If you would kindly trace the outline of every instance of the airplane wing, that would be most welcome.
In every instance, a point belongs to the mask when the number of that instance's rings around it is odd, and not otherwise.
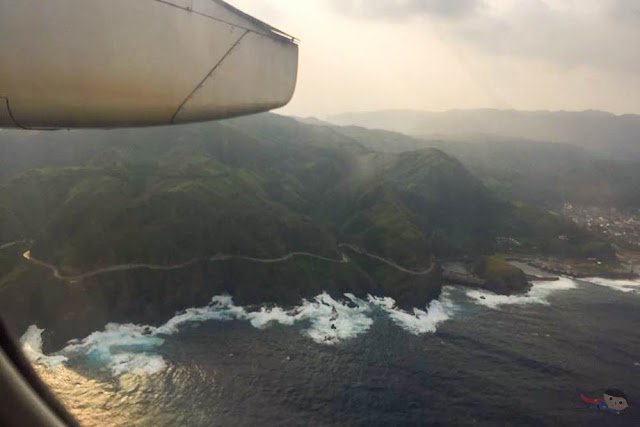
[[[297,79],[298,45],[294,38],[244,13],[220,0],[0,0],[0,127],[14,127],[30,129],[133,127],[184,123],[224,118],[264,111],[285,105],[292,97]]]

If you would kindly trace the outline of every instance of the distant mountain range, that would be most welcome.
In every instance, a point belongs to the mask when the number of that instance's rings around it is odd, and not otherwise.
[[[520,201],[559,209],[565,202],[586,206],[610,207],[640,209],[640,162],[632,157],[620,160],[605,157],[583,148],[568,144],[543,142],[520,139],[508,139],[483,137],[478,140],[433,139],[409,136],[398,132],[369,129],[358,126],[340,126],[314,119],[298,119],[305,123],[327,127],[359,141],[368,148],[378,151],[395,153],[419,150],[426,148],[437,148],[456,158],[496,194],[505,199],[516,202]]]
[[[473,142],[502,141],[518,139],[569,144],[589,150],[602,156],[619,160],[640,160],[640,115],[618,115],[597,111],[569,112],[527,111],[480,109],[478,110],[453,110],[445,112],[425,112],[405,110],[395,110],[340,114],[329,117],[327,121],[339,125],[354,125],[374,129],[383,129],[431,139],[443,139]]]

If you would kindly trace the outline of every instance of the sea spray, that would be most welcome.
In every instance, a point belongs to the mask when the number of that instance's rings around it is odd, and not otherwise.
[[[60,365],[68,360],[65,356],[57,355],[47,356],[42,353],[42,334],[45,330],[39,328],[35,325],[31,325],[20,339],[24,354],[31,362],[46,366],[50,368],[53,368]]]
[[[363,301],[356,298],[349,294],[345,295],[353,304],[353,308],[342,302],[336,301],[324,292],[323,294],[317,297],[313,303],[304,303],[300,310],[300,315],[310,320],[311,326],[306,330],[306,334],[316,342],[330,344],[334,344],[357,336],[368,331],[374,321],[367,315],[371,312],[371,307]]]
[[[536,304],[549,305],[548,297],[556,291],[576,289],[577,285],[575,281],[565,277],[561,277],[558,281],[552,281],[536,282],[527,293],[519,295],[499,295],[488,291],[480,290],[470,290],[465,294],[476,303],[494,309],[498,308],[505,305],[517,305]]]
[[[157,328],[149,327],[150,333],[154,335],[160,334],[171,335],[178,332],[179,328],[187,324],[191,324],[214,320],[221,321],[226,321],[244,319],[247,314],[244,308],[235,305],[231,296],[227,295],[213,297],[209,305],[201,308],[190,308],[179,313],[163,325]]]
[[[334,344],[357,336],[368,331],[374,321],[366,315],[371,311],[371,307],[364,301],[357,298],[351,294],[344,295],[353,304],[347,304],[343,301],[337,301],[324,292],[310,301],[305,300],[301,305],[291,310],[286,311],[279,307],[269,308],[263,308],[259,311],[248,313],[243,317],[256,328],[263,329],[274,323],[291,326],[307,320],[311,325],[305,330],[305,334],[318,343],[329,344]]]
[[[151,374],[164,369],[165,363],[162,357],[153,353],[164,343],[164,339],[158,337],[157,328],[141,325],[109,323],[103,331],[94,332],[82,340],[73,340],[60,352],[70,357],[85,357],[103,365],[111,371],[113,375],[119,375],[128,372],[139,372]]]
[[[438,325],[451,317],[454,306],[445,287],[441,299],[432,301],[426,310],[415,309],[412,314],[396,308],[394,299],[369,296],[369,301],[365,301],[352,294],[345,294],[343,300],[336,300],[327,293],[323,293],[289,310],[278,307],[263,307],[256,311],[249,311],[234,304],[232,297],[226,295],[214,297],[206,307],[188,309],[178,313],[163,325],[157,327],[144,325],[110,323],[101,331],[97,331],[80,340],[71,340],[58,356],[48,357],[41,353],[41,329],[31,325],[23,337],[23,346],[35,363],[61,363],[71,358],[85,358],[102,366],[115,376],[131,373],[153,374],[165,370],[167,363],[156,351],[164,344],[166,337],[178,333],[181,329],[208,321],[248,321],[255,329],[264,329],[276,324],[287,326],[303,324],[302,333],[317,343],[327,345],[334,345],[366,333],[374,322],[373,311],[377,310],[387,314],[395,323],[410,333],[417,335],[435,332]]]
[[[377,297],[369,296],[369,301],[374,304],[383,309],[395,323],[406,331],[415,335],[419,335],[436,332],[438,325],[450,319],[454,312],[456,307],[451,298],[451,290],[446,286],[443,290],[439,300],[433,300],[425,311],[417,308],[413,308],[413,314],[397,308],[393,299],[388,297],[381,298]]]
[[[610,288],[621,292],[630,293],[640,293],[640,279],[632,280],[621,280],[609,279],[597,277],[581,279],[596,285]]]

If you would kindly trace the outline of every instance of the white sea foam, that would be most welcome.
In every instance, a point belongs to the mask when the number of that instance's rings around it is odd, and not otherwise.
[[[141,372],[151,374],[162,371],[166,367],[166,363],[162,357],[153,354],[166,340],[162,337],[175,334],[182,328],[210,320],[225,321],[244,318],[246,314],[243,308],[234,305],[231,296],[215,296],[208,306],[200,308],[191,308],[179,313],[164,324],[158,327],[143,325],[109,323],[102,331],[95,332],[81,340],[73,340],[61,351],[69,356],[76,355],[84,355],[106,365],[115,376],[130,372]]]
[[[114,376],[118,376],[129,373],[142,373],[150,375],[164,371],[167,365],[165,361],[161,356],[144,353],[117,353],[111,359],[108,365]]]
[[[31,362],[43,365],[52,368],[60,365],[69,359],[60,355],[49,356],[42,354],[42,334],[45,330],[39,328],[35,325],[31,325],[20,339],[24,353]]]
[[[189,324],[199,323],[212,320],[225,321],[244,318],[247,315],[244,309],[235,305],[231,296],[224,295],[214,297],[211,302],[207,307],[199,308],[190,308],[176,315],[166,323],[158,328],[151,328],[153,335],[159,334],[170,335],[178,332],[179,328]]]
[[[116,376],[129,372],[142,372],[150,374],[164,370],[165,363],[161,356],[152,355],[154,351],[164,343],[164,339],[157,337],[156,328],[145,326],[129,324],[120,324],[110,323],[101,331],[95,332],[81,340],[73,340],[61,351],[69,357],[78,356],[86,356],[93,360],[103,364]]]
[[[339,302],[325,292],[290,310],[285,310],[277,306],[248,312],[245,308],[235,305],[230,296],[215,296],[208,306],[184,310],[159,327],[143,325],[110,323],[101,331],[94,332],[82,340],[71,340],[58,356],[49,357],[42,354],[41,330],[34,326],[30,327],[22,338],[23,345],[32,360],[41,363],[62,363],[73,357],[86,357],[105,366],[115,376],[136,372],[154,374],[165,369],[168,363],[155,352],[165,341],[166,337],[177,333],[183,328],[207,321],[245,320],[258,329],[264,329],[276,324],[291,326],[298,324],[303,325],[302,332],[317,343],[332,345],[357,337],[370,329],[374,321],[371,315],[374,309],[381,308],[397,324],[410,333],[419,334],[434,332],[438,324],[450,318],[453,305],[446,289],[441,299],[432,301],[427,310],[414,309],[413,315],[396,308],[394,299],[369,297],[369,303],[350,294],[345,294],[345,300]]]
[[[353,338],[363,333],[367,332],[373,323],[373,320],[366,315],[371,311],[371,307],[363,301],[356,298],[352,295],[346,295],[353,303],[354,307],[350,307],[344,303],[336,301],[327,294],[323,293],[315,298],[314,302],[305,302],[299,309],[299,315],[303,319],[310,319],[311,326],[306,330],[306,334],[315,341],[320,343],[333,344]]]
[[[450,297],[450,290],[445,287],[439,300],[432,300],[426,311],[414,308],[412,314],[395,307],[395,301],[391,298],[387,297],[383,298],[369,297],[370,302],[378,306],[388,313],[389,317],[399,326],[408,332],[417,335],[436,332],[438,325],[450,319],[455,310],[455,305]]]
[[[598,277],[592,278],[586,278],[582,280],[601,286],[608,287],[608,288],[627,293],[640,293],[640,280],[618,280],[602,278]]]
[[[327,344],[334,344],[354,337],[368,331],[374,321],[366,315],[372,308],[363,301],[350,294],[345,295],[353,304],[354,308],[342,302],[337,301],[324,292],[310,301],[304,301],[303,304],[289,311],[277,307],[269,309],[263,308],[259,311],[245,314],[244,318],[250,321],[253,326],[259,329],[263,329],[274,323],[290,326],[303,321],[309,321],[310,325],[304,332],[316,342]]]
[[[299,319],[298,315],[293,311],[286,311],[279,307],[267,308],[264,307],[259,311],[247,313],[244,317],[250,322],[252,326],[258,329],[264,329],[275,323],[290,326],[296,323]]]
[[[488,291],[480,290],[471,290],[467,291],[466,295],[471,298],[477,303],[495,309],[505,305],[515,305],[538,304],[549,305],[548,297],[555,292],[563,290],[569,290],[577,287],[576,281],[568,278],[562,277],[556,281],[538,282],[534,283],[530,290],[526,294],[518,295],[498,295]]]

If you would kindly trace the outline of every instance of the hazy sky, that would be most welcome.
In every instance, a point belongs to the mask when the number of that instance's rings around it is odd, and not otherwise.
[[[598,109],[619,113],[640,113],[640,0],[226,0],[234,5],[300,39],[300,66],[297,90],[292,102],[280,113],[321,117],[338,112],[401,108],[438,111],[456,108],[496,108],[570,110]]]

